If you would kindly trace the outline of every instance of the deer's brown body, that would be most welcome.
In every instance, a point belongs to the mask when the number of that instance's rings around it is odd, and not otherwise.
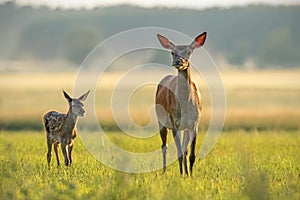
[[[202,103],[200,94],[198,91],[197,87],[194,82],[184,83],[187,90],[188,96],[187,94],[187,99],[178,99],[179,95],[175,93],[178,89],[178,76],[169,75],[162,79],[158,86],[156,96],[156,104],[161,105],[168,114],[165,121],[164,126],[170,129],[174,127],[171,118],[171,114],[173,117],[175,126],[180,130],[188,129],[194,126],[195,123],[199,122],[200,118],[200,112],[202,109]],[[185,106],[185,112],[182,110]],[[157,112],[159,115],[161,113]]]
[[[178,72],[178,76],[168,75],[162,79],[158,86],[156,96],[156,110],[162,142],[163,164],[164,172],[166,169],[167,133],[170,128],[172,131],[177,149],[180,172],[182,175],[182,163],[183,161],[185,173],[188,174],[186,155],[187,155],[187,148],[190,141],[191,145],[191,152],[189,157],[190,163],[190,170],[191,174],[196,155],[195,152],[197,130],[200,119],[202,104],[200,93],[199,93],[195,83],[191,79],[189,59],[194,49],[203,45],[206,37],[206,33],[203,33],[196,38],[190,45],[186,45],[176,46],[166,38],[158,34],[158,38],[162,46],[172,51],[173,59],[173,66],[177,68]],[[180,143],[180,131],[184,131],[184,135],[182,147]]]
[[[78,116],[83,116],[85,112],[83,108],[83,102],[87,98],[88,92],[77,99],[72,99],[64,90],[63,92],[65,97],[68,101],[69,105],[69,109],[67,114],[65,114],[54,111],[47,112],[43,117],[44,126],[46,130],[47,146],[48,147],[47,158],[48,167],[50,170],[50,164],[52,152],[52,144],[54,145],[54,149],[56,156],[57,164],[59,167],[60,163],[58,153],[58,144],[61,143],[61,147],[64,158],[64,162],[66,166],[70,166],[72,162],[72,157],[71,155],[74,143],[74,139],[76,138],[76,125]]]

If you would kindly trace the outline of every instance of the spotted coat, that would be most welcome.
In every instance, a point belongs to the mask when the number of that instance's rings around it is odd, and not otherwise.
[[[51,112],[46,113],[43,118],[44,122],[44,125],[48,135],[53,143],[61,143],[61,140],[63,136],[63,126],[68,115],[54,111],[49,111]],[[76,131],[74,128],[73,131],[71,139],[75,139],[76,135]],[[72,141],[68,141],[72,143],[74,142]]]

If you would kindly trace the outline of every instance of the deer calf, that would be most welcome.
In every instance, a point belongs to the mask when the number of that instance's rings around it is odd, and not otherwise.
[[[74,144],[74,140],[76,136],[76,124],[78,116],[84,116],[85,111],[84,106],[82,102],[88,97],[89,91],[77,99],[70,97],[64,90],[63,92],[64,96],[67,100],[69,104],[69,109],[67,114],[65,114],[54,111],[47,112],[43,117],[43,121],[46,132],[47,144],[48,148],[47,157],[48,167],[50,170],[50,164],[52,152],[52,144],[54,144],[54,149],[56,156],[57,164],[59,167],[60,163],[58,153],[58,144],[61,143],[61,147],[64,159],[65,166],[70,166],[72,162],[71,152]]]

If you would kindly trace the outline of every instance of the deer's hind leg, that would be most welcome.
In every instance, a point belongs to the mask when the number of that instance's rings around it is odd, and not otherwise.
[[[197,132],[197,128],[193,128],[195,129],[189,133],[191,133],[190,142],[191,140],[190,154],[189,158],[190,162],[190,172],[192,176],[192,169],[195,161],[196,155],[195,149],[196,149]]]
[[[47,157],[48,168],[50,171],[50,165],[52,153],[52,143],[51,139],[49,135],[49,133],[47,133],[47,148],[48,146]]]
[[[57,164],[57,168],[60,164],[58,152],[58,144],[60,143],[56,142],[54,144],[54,149],[56,157]]]
[[[162,147],[161,145],[163,157],[163,172],[167,171],[166,170],[166,161],[167,145],[167,132],[168,132],[167,128],[163,126],[160,123],[159,125],[160,131],[160,135],[162,142]]]

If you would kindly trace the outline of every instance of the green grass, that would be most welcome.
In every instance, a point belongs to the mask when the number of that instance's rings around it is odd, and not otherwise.
[[[281,132],[266,131],[262,132],[255,131],[249,132],[240,131],[223,133],[213,151],[204,160],[196,160],[193,177],[180,177],[177,161],[167,167],[167,172],[163,175],[161,170],[142,174],[133,174],[123,173],[110,168],[96,160],[85,148],[79,138],[75,142],[73,163],[72,167],[64,167],[56,168],[54,157],[50,170],[47,169],[46,160],[46,147],[45,136],[40,132],[9,132],[1,131],[0,136],[0,199],[300,199],[300,145],[299,131]],[[143,152],[154,146],[161,147],[159,136],[155,136],[153,140],[149,140],[149,145],[129,139],[119,132],[111,134],[110,139],[115,143],[122,141],[123,148],[127,147],[131,151],[133,145],[140,148]],[[198,143],[198,149],[204,137],[201,132]]]
[[[47,111],[53,109],[63,112],[67,111],[67,103],[64,99],[61,90],[63,88],[71,92],[76,76],[76,72],[52,73],[4,73],[0,74],[0,134],[0,199],[300,199],[300,126],[299,122],[300,110],[300,88],[299,69],[291,70],[239,71],[230,70],[222,72],[227,99],[225,130],[213,151],[204,160],[196,160],[193,177],[180,177],[177,161],[168,166],[165,174],[160,170],[142,174],[131,174],[120,172],[110,168],[98,161],[88,152],[79,137],[75,142],[73,163],[72,167],[64,167],[56,168],[54,157],[51,164],[51,170],[47,170],[45,136],[42,132],[41,116]],[[97,90],[95,98],[96,113],[102,127],[106,130],[114,131],[119,129],[114,122],[110,106],[112,89],[122,75],[121,73],[107,73]],[[153,105],[155,92],[155,85],[140,88],[131,96],[129,104],[129,111],[133,120],[140,125],[149,122],[149,107]],[[120,132],[111,132],[108,139],[121,148],[129,151],[140,152],[149,152],[160,148],[161,144],[158,134],[146,140],[130,137]],[[203,97],[204,110],[201,119],[197,150],[198,153],[210,120],[210,97],[204,82],[199,75],[193,74],[193,79],[197,81]],[[88,112],[85,117],[79,120],[78,126],[89,124]],[[135,83],[136,79],[132,79],[129,85]],[[156,75],[162,76],[160,72]]]

